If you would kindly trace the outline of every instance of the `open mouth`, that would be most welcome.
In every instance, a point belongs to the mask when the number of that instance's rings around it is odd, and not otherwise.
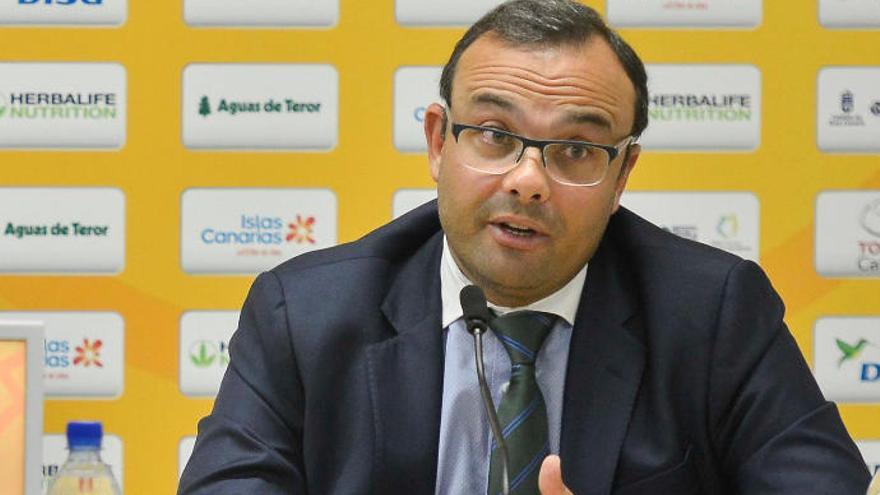
[[[537,232],[530,228],[523,226],[503,222],[496,225],[506,232],[516,236],[527,237],[532,236],[537,234]]]

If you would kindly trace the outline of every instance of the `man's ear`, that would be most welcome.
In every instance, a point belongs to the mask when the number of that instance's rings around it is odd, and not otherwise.
[[[424,116],[424,129],[427,145],[430,169],[432,178],[437,181],[439,177],[440,167],[442,159],[442,151],[446,135],[447,119],[446,109],[438,103],[432,103],[426,110]]]
[[[627,148],[622,159],[622,163],[615,186],[614,203],[612,209],[612,214],[618,210],[621,196],[624,191],[630,174],[635,166],[640,154],[641,148],[639,144],[630,144]]]

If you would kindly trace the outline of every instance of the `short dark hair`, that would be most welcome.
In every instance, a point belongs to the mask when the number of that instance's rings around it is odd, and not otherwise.
[[[595,10],[572,0],[510,0],[496,7],[471,26],[457,43],[442,73],[440,84],[440,95],[451,109],[452,83],[458,62],[463,52],[482,35],[491,32],[506,42],[516,45],[532,45],[540,47],[582,43],[597,35],[607,41],[621,63],[635,89],[634,123],[630,133],[638,137],[648,125],[648,100],[647,77],[643,63],[633,49],[612,29],[607,25]]]

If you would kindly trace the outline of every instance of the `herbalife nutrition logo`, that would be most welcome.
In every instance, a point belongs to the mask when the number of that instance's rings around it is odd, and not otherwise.
[[[201,116],[206,118],[215,114],[226,114],[232,116],[243,114],[280,114],[321,113],[323,104],[319,102],[303,102],[288,98],[277,100],[271,98],[264,101],[241,101],[222,98],[217,101],[216,106],[212,106],[212,100],[207,96],[202,96],[199,101],[198,111]]]
[[[752,121],[753,115],[751,96],[747,94],[656,94],[651,96],[649,115],[651,120],[701,122],[708,121],[733,122]]]
[[[0,96],[0,119],[46,119],[65,120],[69,119],[92,120],[116,120],[118,113],[116,93],[78,93],[14,92],[6,96]]]

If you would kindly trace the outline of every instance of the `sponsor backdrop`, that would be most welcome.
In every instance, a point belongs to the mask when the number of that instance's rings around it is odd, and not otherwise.
[[[44,474],[51,474],[64,459],[63,427],[70,419],[98,419],[106,425],[105,455],[129,493],[171,493],[190,453],[198,419],[208,413],[228,361],[228,344],[247,290],[255,275],[296,254],[353,240],[435,195],[427,168],[421,129],[425,106],[438,99],[439,71],[462,29],[499,0],[186,0],[151,2],[116,0],[6,0],[0,12],[0,116],[0,317],[46,322]],[[724,249],[762,264],[788,305],[787,320],[826,395],[837,402],[871,469],[880,466],[880,245],[880,47],[880,3],[876,0],[806,0],[797,3],[755,0],[586,0],[619,27],[649,64],[651,125],[641,141],[646,149],[622,202],[672,233]]]

